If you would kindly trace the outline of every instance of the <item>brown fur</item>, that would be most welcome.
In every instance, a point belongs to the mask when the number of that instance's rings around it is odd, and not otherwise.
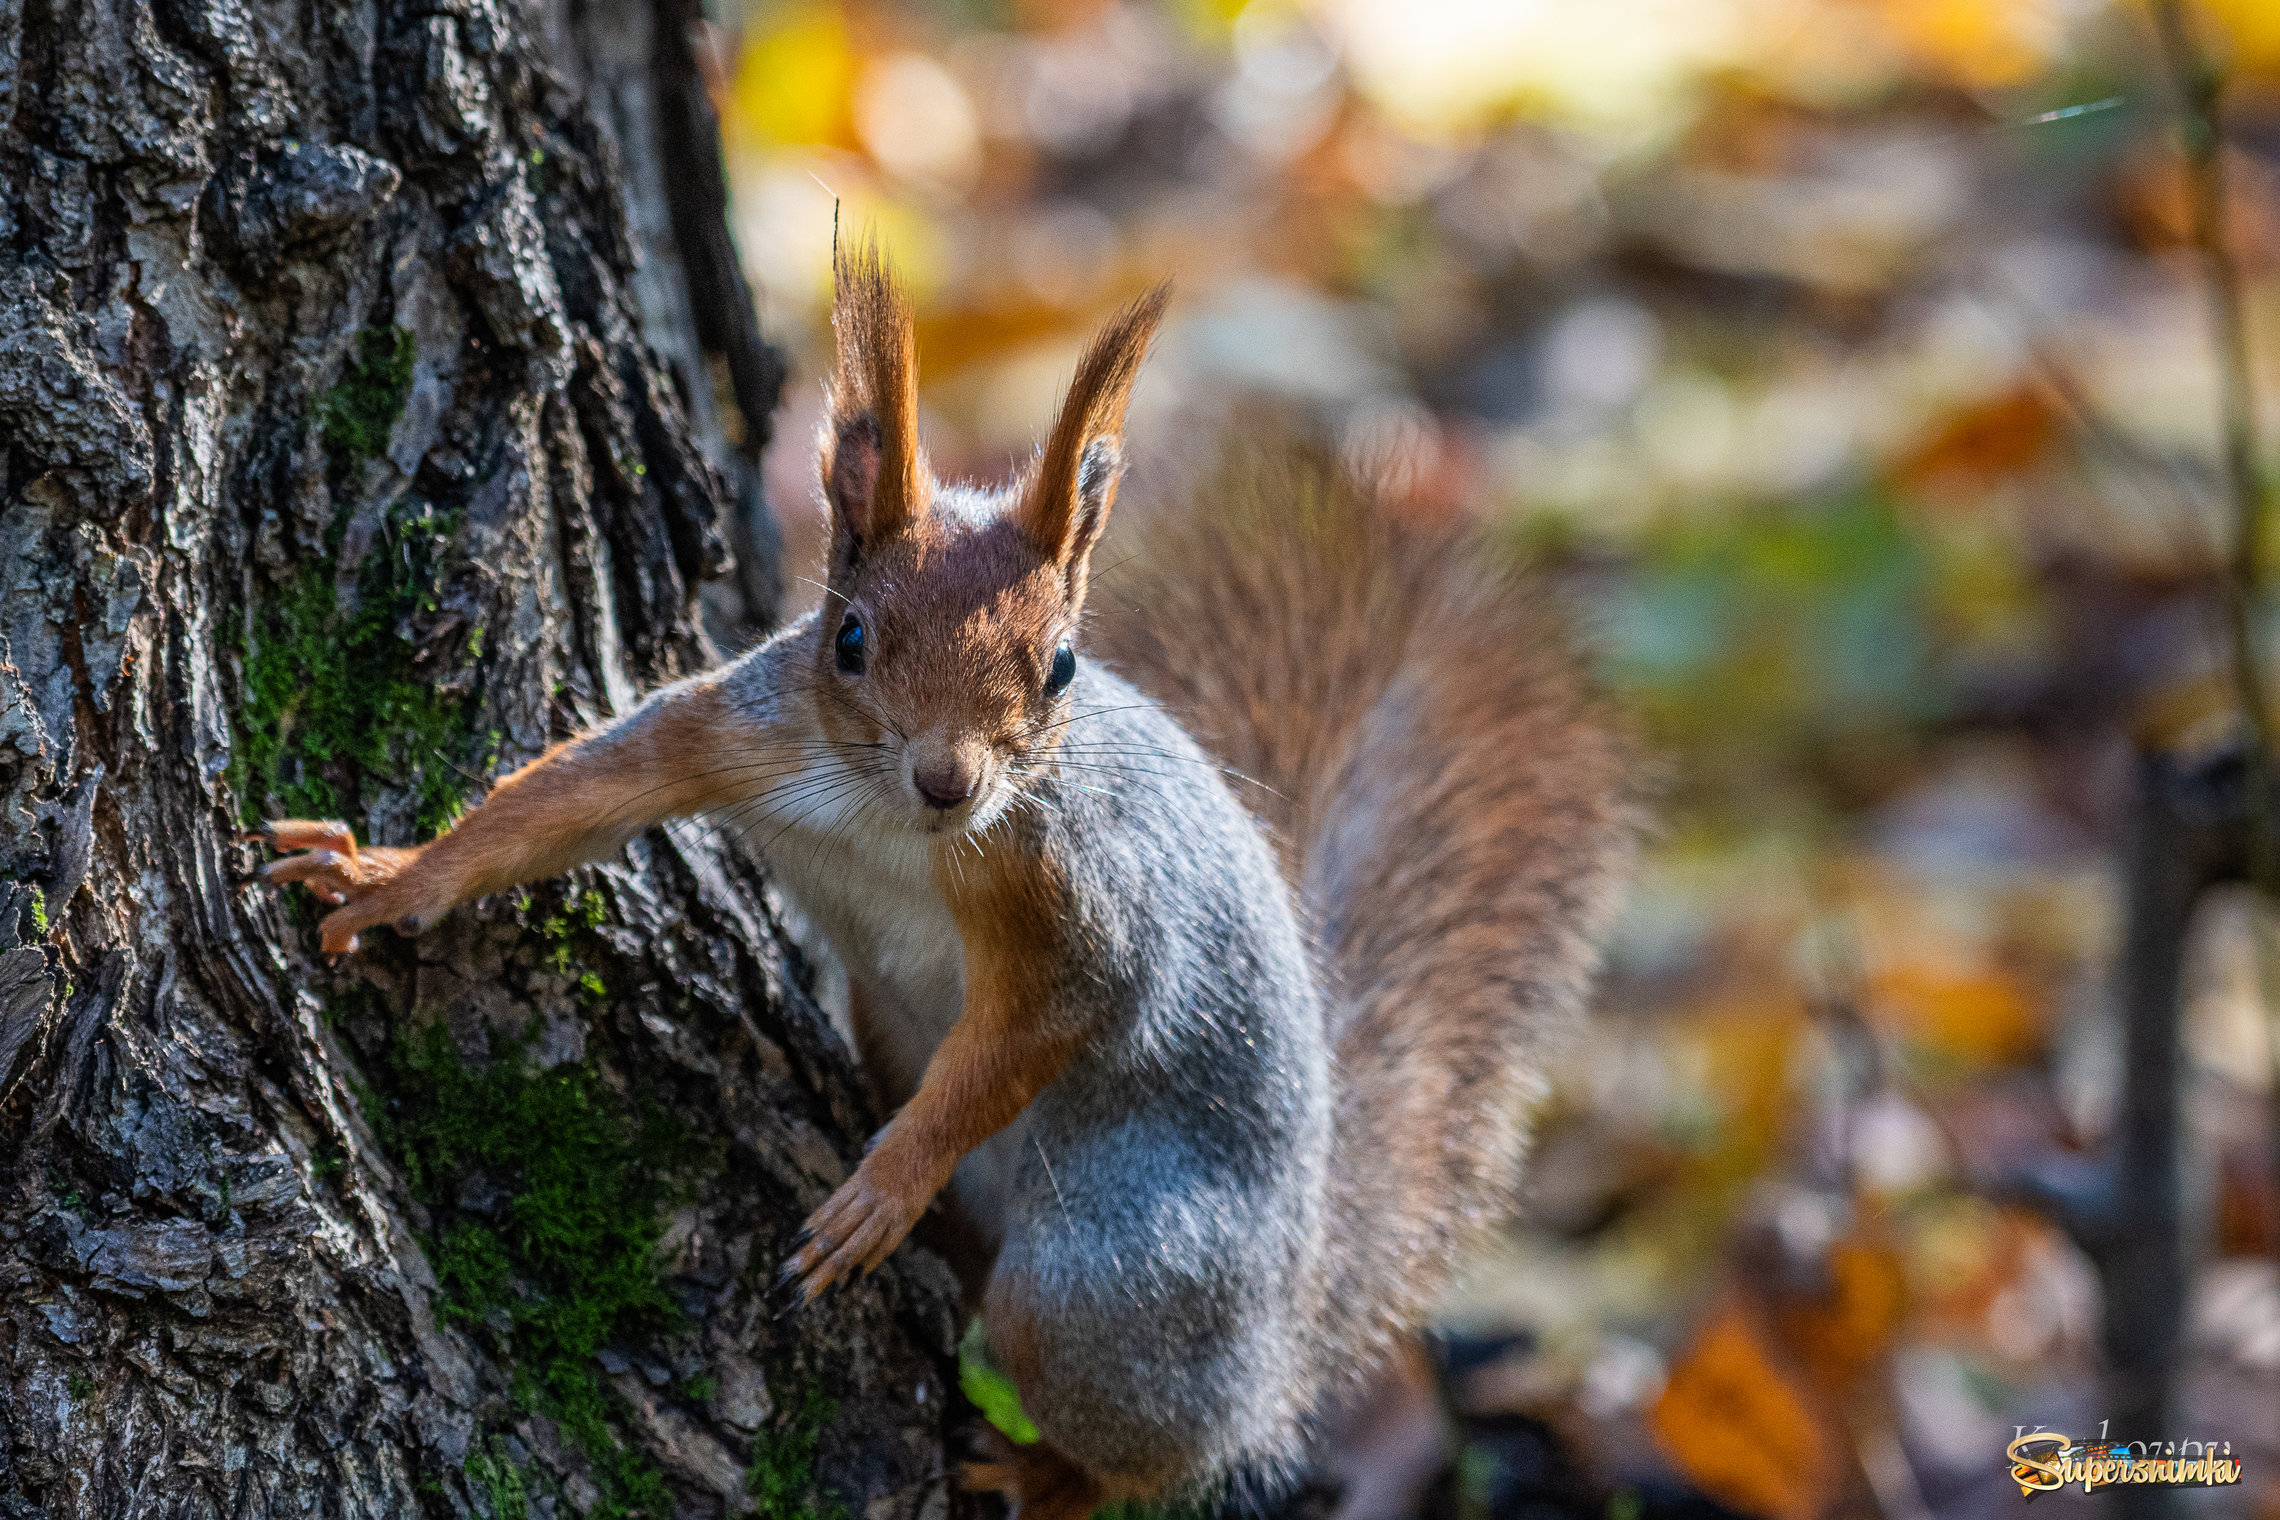
[[[1159,285],[1113,316],[1085,349],[1057,421],[1037,465],[1023,485],[1014,515],[1039,551],[1082,575],[1088,555],[1107,519],[1122,467],[1120,437],[1131,392],[1148,347],[1169,302],[1169,285]],[[1081,584],[1072,592],[1075,600],[1084,598]]]
[[[1073,1341],[1046,1311],[1068,1283],[999,1271],[984,1316],[1018,1383],[1060,1386],[1061,1450],[1032,1446],[977,1475],[1014,1491],[1024,1516],[1072,1520],[1095,1504],[1206,1480],[1232,1462],[1275,1458],[1270,1427],[1228,1435],[1231,1393],[1245,1410],[1288,1391],[1292,1421],[1325,1383],[1377,1363],[1438,1292],[1451,1260],[1500,1210],[1549,1040],[1578,1016],[1633,833],[1627,743],[1587,696],[1556,628],[1526,589],[1451,534],[1398,528],[1322,450],[1282,442],[1232,451],[1218,473],[1142,525],[1116,601],[1093,639],[1222,759],[1271,788],[1254,796],[1324,948],[1334,1085],[1324,1262],[1248,1323],[1271,1327],[1273,1352],[1193,1388],[1165,1367],[1148,1375],[1218,1425],[1132,1419],[1093,1341]],[[1070,704],[1045,689],[1054,649],[1084,610],[1088,559],[1117,494],[1123,409],[1163,301],[1158,291],[1119,316],[1089,349],[1038,464],[989,495],[935,482],[917,436],[910,311],[871,247],[839,264],[838,352],[821,460],[833,521],[829,602],[803,659],[779,642],[740,665],[772,672],[754,710],[805,699],[843,762],[906,767],[853,779],[921,811],[907,784],[931,768],[979,783],[962,803],[906,817],[931,844],[931,878],[911,887],[892,847],[859,862],[864,905],[950,916],[934,942],[941,983],[962,953],[963,1006],[893,1120],[853,1175],[817,1212],[787,1270],[813,1290],[885,1258],[969,1153],[1063,1074],[1090,1034],[1066,985],[1087,945],[1070,935],[1072,874],[980,813],[1054,755]],[[380,921],[418,928],[456,901],[603,855],[653,821],[750,797],[803,770],[812,728],[770,747],[709,678],[671,688],[607,731],[558,749],[501,783],[487,804],[421,851],[360,851],[339,825],[280,824],[279,847],[309,851],[270,868],[347,904],[325,921],[327,950],[354,949],[356,930]],[[1281,969],[1262,982],[1218,985],[1225,1007],[1273,1006],[1300,1054],[1320,1060],[1313,985],[1267,859],[1222,793],[1189,791],[1230,870],[1258,889],[1208,899]],[[1204,1290],[1214,1269],[1262,1284],[1276,1268],[1224,1239],[1186,1267]],[[1273,1139],[1322,1134],[1321,1088],[1312,1084]],[[850,620],[866,632],[861,679],[837,670],[834,646]],[[1253,1198],[1272,1209],[1298,1196],[1262,1166]],[[1163,860],[1195,863],[1193,836],[1149,835]],[[1310,1190],[1284,1224],[1306,1241],[1320,1219]],[[1110,1165],[1091,1184],[1122,1187],[1128,1173]],[[841,902],[850,935],[873,932]]]
[[[1018,1447],[992,1433],[993,1460],[965,1465],[960,1474],[962,1485],[971,1490],[1002,1492],[1014,1501],[1019,1520],[1083,1520],[1111,1500],[1147,1497],[1139,1494],[1113,1492],[1044,1441]]]
[[[1117,548],[1127,562],[1101,593],[1115,610],[1095,619],[1090,641],[1232,768],[1272,789],[1252,793],[1328,953],[1337,1085],[1331,1181],[1325,1372],[1336,1378],[1377,1363],[1440,1292],[1452,1261],[1504,1212],[1523,1142],[1523,1110],[1540,1091],[1547,1048],[1577,1018],[1629,857],[1638,810],[1627,786],[1635,771],[1628,735],[1587,693],[1561,629],[1537,596],[1456,532],[1397,525],[1325,448],[1284,437],[1269,446],[1237,443],[1194,488],[1132,522]]]
[[[916,435],[916,364],[907,299],[869,244],[838,264],[837,361],[822,445],[822,478],[833,521],[827,612],[818,622],[815,675],[825,733],[842,744],[878,743],[889,730],[912,741],[914,763],[971,777],[979,794],[1008,766],[1042,758],[1058,736],[1038,698],[1057,640],[1073,633],[1086,598],[1086,559],[1113,502],[1121,461],[1116,444],[1132,382],[1164,309],[1162,288],[1118,314],[1086,350],[1045,454],[1021,480],[995,494],[987,511],[954,515],[934,510],[939,491]],[[833,648],[846,616],[863,621],[875,660],[859,695],[833,685]],[[942,820],[946,828],[964,821],[955,811]]]
[[[264,830],[277,849],[301,852],[272,863],[264,873],[272,883],[303,881],[324,901],[343,904],[322,921],[323,950],[331,956],[355,951],[360,931],[384,923],[415,934],[459,902],[562,871],[615,849],[657,821],[717,805],[765,784],[766,766],[753,760],[743,725],[722,699],[717,683],[701,681],[625,728],[613,744],[562,743],[496,784],[482,805],[453,829],[422,847],[360,850],[345,825],[331,821],[281,820]]]
[[[836,359],[819,462],[828,494],[841,511],[841,527],[859,538],[890,536],[926,513],[930,484],[917,431],[917,368],[913,319],[909,305],[873,240],[836,257],[834,317]],[[848,503],[861,503],[851,519],[845,510]]]
[[[871,1271],[899,1244],[969,1151],[1011,1122],[1066,1066],[1086,1032],[1079,1026],[1042,1017],[1064,916],[1055,875],[1049,863],[1001,849],[960,863],[949,846],[941,846],[936,873],[961,934],[966,955],[966,990],[961,1015],[936,1049],[917,1090],[885,1129],[851,1178],[806,1225],[812,1239],[788,1263],[809,1298],[852,1270]]]
[[[1084,354],[1051,444],[1006,511],[944,513],[916,436],[915,367],[908,302],[869,246],[838,266],[838,352],[821,468],[834,523],[828,614],[819,620],[813,677],[823,731],[842,746],[880,745],[894,732],[915,775],[956,774],[984,798],[1006,769],[1040,761],[1058,743],[1060,706],[1043,692],[1056,644],[1073,631],[1085,597],[1084,563],[1115,495],[1115,438],[1133,377],[1163,310],[1161,290],[1121,314]],[[965,1005],[911,1096],[856,1172],[807,1224],[808,1240],[786,1266],[810,1296],[854,1269],[871,1270],[903,1239],[967,1153],[1011,1121],[1067,1064],[1081,1032],[1044,1025],[1045,982],[1062,922],[1061,893],[1050,863],[1000,846],[964,860],[969,804],[943,810],[935,878],[965,945]],[[864,627],[867,664],[859,688],[837,681],[834,646],[848,621]]]

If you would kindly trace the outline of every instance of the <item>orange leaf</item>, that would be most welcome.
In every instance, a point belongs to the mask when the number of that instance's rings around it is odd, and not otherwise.
[[[2041,1047],[2043,1033],[2036,1003],[2018,978],[1998,970],[1956,976],[1916,966],[1899,966],[1870,979],[1868,1003],[1871,1019],[1938,1053],[1996,1065],[2028,1058]]]
[[[1832,1247],[1827,1264],[1831,1284],[1823,1295],[1784,1302],[1777,1319],[1785,1341],[1831,1392],[1843,1393],[1864,1369],[1884,1353],[1901,1325],[1905,1304],[1904,1266],[1892,1251],[1844,1240]]]
[[[1807,1397],[1774,1361],[1749,1316],[1731,1305],[1718,1312],[1674,1369],[1648,1420],[1662,1449],[1698,1487],[1725,1504],[1766,1520],[1809,1520],[1827,1508],[1841,1477],[1835,1449]]]
[[[1911,488],[1939,492],[1979,485],[2024,471],[2040,461],[2058,435],[2058,420],[2049,405],[2036,391],[2022,387],[1955,412],[1897,466],[1899,478]]]

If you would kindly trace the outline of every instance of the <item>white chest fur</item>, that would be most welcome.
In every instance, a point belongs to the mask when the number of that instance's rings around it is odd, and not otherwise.
[[[883,1021],[898,1046],[909,1040],[915,1061],[907,1073],[913,1083],[931,1051],[958,1016],[963,996],[963,947],[956,926],[935,882],[929,842],[902,831],[866,828],[858,818],[799,823],[766,840],[765,854],[779,881],[828,940],[848,972],[882,1008]]]

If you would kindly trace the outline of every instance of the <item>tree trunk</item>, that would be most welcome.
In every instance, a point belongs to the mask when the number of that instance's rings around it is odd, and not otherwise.
[[[695,0],[511,6],[506,0],[0,0],[0,827],[0,1516],[480,1515],[947,1514],[941,1440],[954,1391],[955,1294],[945,1268],[915,1250],[817,1307],[783,1316],[768,1286],[789,1234],[851,1164],[873,1119],[757,871],[702,826],[651,832],[616,863],[469,908],[415,943],[384,933],[337,969],[316,957],[312,907],[256,883],[261,850],[232,836],[266,814],[339,815],[382,844],[420,838],[480,794],[480,781],[713,657],[693,589],[717,577],[716,625],[739,638],[772,616],[774,566],[756,467],[780,371],[759,339],[721,227],[717,144],[687,35]]]
[[[2155,1441],[2174,1416],[2195,1244],[2185,1237],[2183,986],[2189,935],[2196,910],[2212,887],[2249,880],[2254,820],[2250,799],[2251,757],[2244,744],[2189,758],[2150,753],[2139,756],[2123,853],[2126,930],[2117,982],[2124,1037],[2124,1082],[2115,1134],[2100,1157],[2044,1156],[1995,1181],[1991,1190],[2040,1210],[2070,1234],[2096,1267],[2106,1308],[2102,1339],[2105,1391],[2101,1429],[2123,1442]],[[2171,1488],[2130,1486],[2114,1490],[2114,1512],[2128,1520],[2155,1520],[2181,1512],[2181,1495]]]

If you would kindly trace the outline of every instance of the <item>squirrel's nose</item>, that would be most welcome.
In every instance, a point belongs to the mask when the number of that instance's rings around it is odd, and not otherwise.
[[[914,770],[912,782],[926,804],[933,808],[946,810],[962,804],[974,794],[976,776],[974,771],[962,765],[951,763],[940,766]]]

